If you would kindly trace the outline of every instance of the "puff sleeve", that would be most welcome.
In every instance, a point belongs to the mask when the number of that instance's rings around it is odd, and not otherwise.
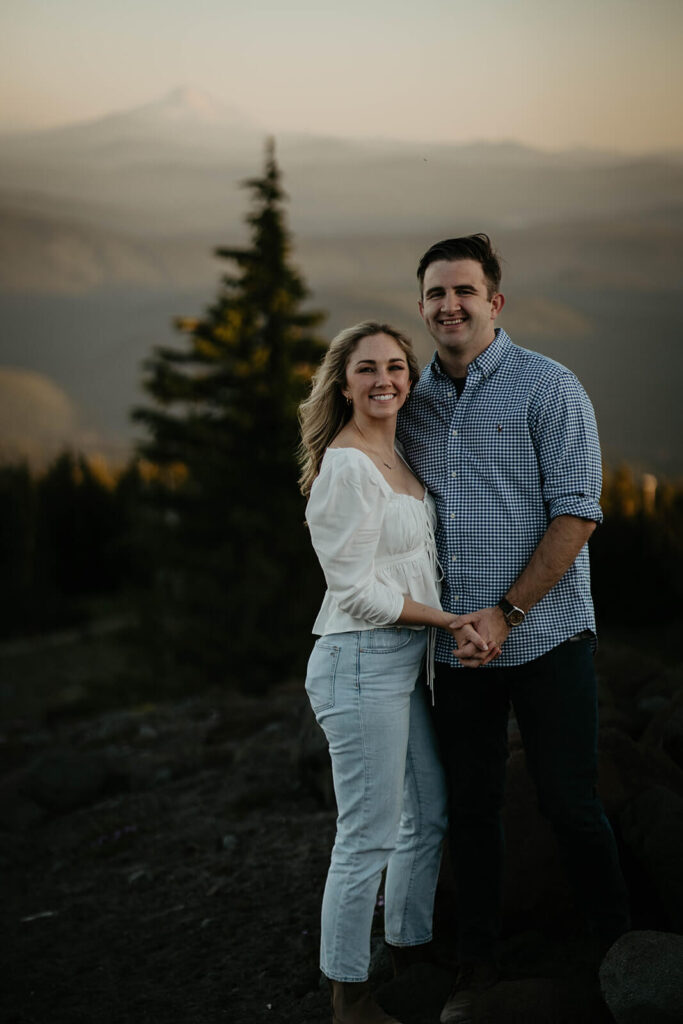
[[[374,563],[383,518],[389,501],[379,482],[362,462],[368,457],[354,449],[335,450],[335,458],[324,462],[320,474],[313,485],[306,511],[306,517],[313,545],[322,568],[330,595],[340,609],[355,619],[367,621],[376,626],[395,624],[402,612],[404,600],[398,586],[376,577]]]

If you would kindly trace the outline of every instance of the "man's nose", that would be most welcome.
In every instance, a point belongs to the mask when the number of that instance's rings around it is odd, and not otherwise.
[[[451,312],[455,310],[459,307],[459,297],[455,291],[447,291],[445,292],[442,304],[442,310],[446,312]]]

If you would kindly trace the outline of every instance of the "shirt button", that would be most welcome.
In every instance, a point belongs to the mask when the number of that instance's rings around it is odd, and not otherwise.
[[[454,480],[457,476],[457,474],[454,470],[452,473],[452,478],[454,478]]]
[[[459,430],[456,429],[452,430],[452,435],[453,437],[457,437],[458,435],[458,431]]]
[[[453,563],[457,561],[457,555],[453,555],[451,559]]]
[[[460,598],[459,595],[454,595],[453,598],[454,603],[458,602]]]
[[[455,513],[451,513],[450,515],[450,519],[453,520],[457,519],[456,518],[456,514]]]

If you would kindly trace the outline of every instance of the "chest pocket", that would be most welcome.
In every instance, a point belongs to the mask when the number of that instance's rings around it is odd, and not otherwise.
[[[514,481],[515,487],[523,491],[537,488],[540,474],[536,452],[528,428],[525,410],[521,409],[497,413],[494,408],[488,414],[475,418],[468,426],[465,437],[464,452],[472,468],[494,488],[500,481]]]

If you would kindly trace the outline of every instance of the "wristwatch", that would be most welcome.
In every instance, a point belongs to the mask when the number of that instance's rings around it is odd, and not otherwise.
[[[523,610],[513,604],[504,597],[498,602],[498,606],[502,611],[507,622],[510,627],[515,627],[520,625],[525,621],[526,614]]]

